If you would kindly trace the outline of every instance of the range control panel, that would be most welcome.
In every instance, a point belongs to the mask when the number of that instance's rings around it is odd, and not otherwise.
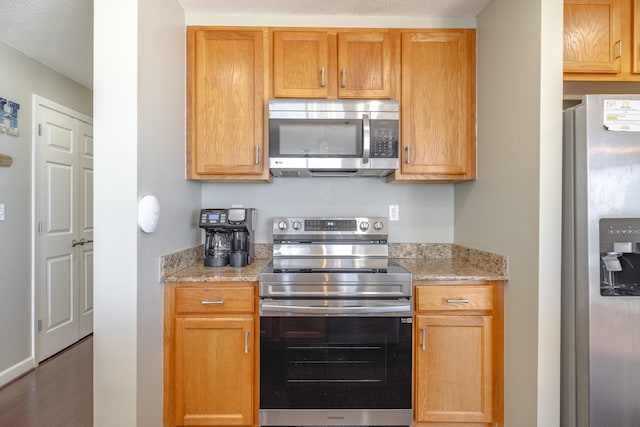
[[[336,235],[351,236],[387,235],[387,218],[381,217],[332,218],[282,217],[284,218],[274,218],[273,223],[273,236],[291,235],[320,236]]]

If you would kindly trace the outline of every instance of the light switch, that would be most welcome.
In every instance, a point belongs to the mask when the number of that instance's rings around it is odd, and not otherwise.
[[[5,221],[5,206],[4,204],[0,204],[0,221]]]

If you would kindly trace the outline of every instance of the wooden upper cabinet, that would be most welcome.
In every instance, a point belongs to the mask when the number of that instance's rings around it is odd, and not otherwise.
[[[564,72],[597,73],[620,73],[623,51],[623,42],[621,34],[621,0],[564,0]]]
[[[475,57],[476,47],[474,29],[434,29],[402,32],[401,41],[401,138],[400,169],[389,179],[412,181],[434,181],[451,182],[474,179],[476,171],[476,107],[475,96],[476,64]]]
[[[267,157],[264,141],[264,103],[267,98],[265,79],[268,61],[267,30],[237,29],[211,29],[203,27],[187,27],[187,176],[191,179],[216,180],[269,180],[269,170],[265,165]]]
[[[387,32],[362,33],[356,32],[338,33],[338,98],[390,98],[392,93],[392,35]]]
[[[327,98],[329,94],[329,52],[328,35],[324,32],[280,31],[273,31],[273,91],[275,97],[296,97]]]
[[[314,31],[272,30],[273,48],[273,97],[308,98],[391,98],[395,95],[393,81],[395,75],[394,58],[397,52],[394,48],[395,34],[388,31],[330,31],[320,30]]]
[[[633,10],[632,14],[633,20],[633,29],[631,49],[632,49],[632,67],[631,72],[640,78],[640,0],[633,0]]]

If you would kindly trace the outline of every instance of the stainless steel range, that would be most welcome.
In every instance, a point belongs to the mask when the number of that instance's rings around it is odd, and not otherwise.
[[[273,219],[273,259],[260,274],[261,358],[260,425],[265,426],[324,426],[329,425],[352,426],[407,426],[411,424],[412,296],[411,273],[389,259],[387,218],[295,218]]]

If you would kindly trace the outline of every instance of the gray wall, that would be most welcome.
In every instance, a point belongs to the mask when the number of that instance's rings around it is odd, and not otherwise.
[[[32,275],[31,263],[32,247],[32,205],[31,201],[32,183],[32,94],[36,94],[92,117],[92,92],[5,44],[0,41],[0,97],[19,103],[18,122],[20,133],[18,137],[0,133],[0,153],[7,154],[13,157],[13,166],[0,168],[0,202],[5,204],[6,220],[0,223],[0,348],[0,386],[25,369],[33,367],[32,350]]]
[[[509,255],[509,281],[505,289],[505,426],[559,426],[560,234],[561,212],[562,4],[551,0],[492,0],[478,18],[478,181],[457,185],[455,191],[455,243]]]
[[[139,76],[138,97],[139,101],[138,120],[138,197],[153,193],[160,199],[161,217],[156,233],[146,234],[138,230],[137,284],[138,312],[137,326],[138,340],[137,426],[160,426],[162,418],[162,390],[163,382],[162,369],[163,331],[163,283],[159,281],[159,257],[179,249],[192,247],[200,238],[200,230],[192,225],[188,219],[195,206],[199,206],[202,192],[200,182],[185,181],[185,57],[185,25],[183,12],[176,0],[140,0],[139,39]]]
[[[256,243],[270,243],[272,218],[279,216],[388,216],[389,204],[399,204],[400,221],[389,223],[390,242],[438,242],[451,243],[453,239],[453,184],[432,185],[410,184],[387,184],[377,178],[274,178],[272,184],[204,184],[202,194],[202,206],[211,208],[237,205],[258,208],[258,221],[256,229]],[[197,225],[197,214],[192,221]]]

